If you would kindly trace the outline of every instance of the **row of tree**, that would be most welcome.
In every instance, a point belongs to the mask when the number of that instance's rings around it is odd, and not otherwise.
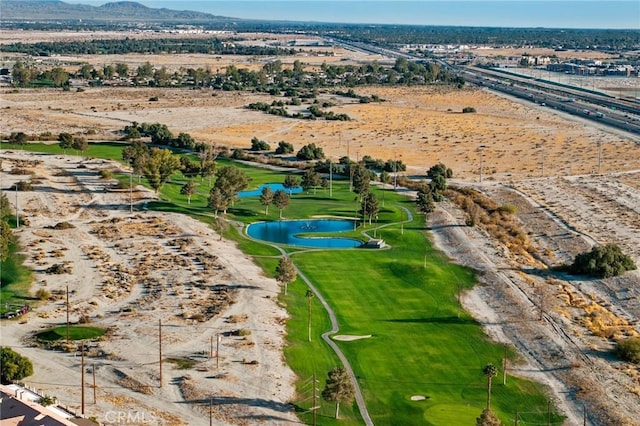
[[[213,70],[209,68],[181,68],[171,72],[165,66],[155,67],[149,62],[140,65],[134,70],[130,70],[128,65],[123,63],[109,64],[99,67],[83,64],[73,73],[62,67],[43,68],[34,62],[17,60],[11,71],[14,86],[27,86],[36,81],[47,82],[57,87],[67,85],[70,78],[87,80],[92,84],[101,84],[116,77],[133,85],[170,86],[191,86],[208,87],[225,90],[251,90],[273,94],[284,93],[293,98],[305,96],[303,90],[315,88],[380,84],[385,85],[420,85],[438,83],[462,85],[464,82],[461,77],[435,63],[428,62],[421,64],[401,58],[397,60],[393,67],[383,66],[375,62],[364,65],[336,65],[324,63],[319,70],[314,66],[308,66],[297,59],[291,66],[284,67],[280,60],[269,62],[259,69],[239,68],[232,64],[221,70]],[[377,96],[367,97],[358,96],[361,102],[382,101]]]

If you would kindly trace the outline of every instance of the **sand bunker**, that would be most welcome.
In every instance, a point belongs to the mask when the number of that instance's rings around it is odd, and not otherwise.
[[[369,338],[373,336],[371,335],[335,335],[337,336],[333,336],[333,340],[344,341],[351,341]]]

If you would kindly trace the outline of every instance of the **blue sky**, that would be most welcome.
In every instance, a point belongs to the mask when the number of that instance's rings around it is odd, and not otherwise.
[[[615,28],[640,29],[640,0],[627,1],[607,0],[530,0],[526,1],[498,0],[489,1],[483,0],[415,0],[411,1],[397,0],[239,0],[232,1],[207,0],[136,0],[150,7],[200,11],[218,15],[249,19],[391,24],[521,27],[575,28]],[[69,3],[103,4],[108,1],[82,0],[65,0]]]

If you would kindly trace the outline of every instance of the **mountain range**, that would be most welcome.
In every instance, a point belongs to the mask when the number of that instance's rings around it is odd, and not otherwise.
[[[0,16],[2,20],[30,20],[39,21],[62,20],[117,21],[153,21],[194,22],[229,21],[234,18],[225,17],[194,11],[181,11],[162,8],[151,8],[136,2],[128,1],[111,2],[100,6],[94,6],[83,4],[72,4],[57,0],[1,0],[0,5]]]

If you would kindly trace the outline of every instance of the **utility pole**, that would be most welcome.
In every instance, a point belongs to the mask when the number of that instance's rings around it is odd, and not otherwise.
[[[503,367],[503,385],[506,385],[507,371],[507,346],[505,343],[504,348]]]
[[[316,375],[314,371],[312,382],[313,390],[313,408],[312,406],[313,414],[313,425],[316,426],[317,424],[317,408],[318,410],[317,402],[317,398]]]
[[[85,411],[85,353],[84,348],[85,344],[83,339],[81,342],[81,413],[84,417]]]
[[[602,145],[601,141],[598,141],[598,174],[602,173],[601,172],[602,158]]]
[[[330,158],[329,163],[329,172],[330,194],[330,198],[332,198],[332,162]]]
[[[96,402],[96,383],[95,368],[95,364],[96,363],[92,364],[92,368],[93,386],[93,403],[95,406]]]
[[[69,322],[70,324],[69,317],[69,308],[70,310],[69,301],[69,289],[67,285],[66,287],[66,339],[67,345],[69,342]]]
[[[541,171],[541,177],[544,177],[545,173],[545,143],[543,140],[541,147]]]
[[[163,383],[162,376],[162,328],[161,321],[160,318],[158,323],[159,325],[159,387],[161,388]]]
[[[479,146],[480,150],[480,163],[479,178],[479,182],[482,183],[483,169],[483,156],[485,145],[481,145]]]
[[[16,200],[15,202],[16,206],[16,229],[19,228],[19,214],[18,195],[18,184],[16,181],[15,186],[16,192],[15,190]]]
[[[209,426],[213,426],[213,415],[212,417],[213,411],[212,409],[213,405],[213,398],[214,397],[210,396],[209,401]]]
[[[132,193],[133,183],[132,176],[133,178],[133,169],[130,173],[130,213],[134,212],[133,211],[133,197]]]
[[[216,367],[218,370],[219,366],[219,357],[220,349],[219,351],[221,337],[220,336],[219,332],[217,335],[216,354]]]

